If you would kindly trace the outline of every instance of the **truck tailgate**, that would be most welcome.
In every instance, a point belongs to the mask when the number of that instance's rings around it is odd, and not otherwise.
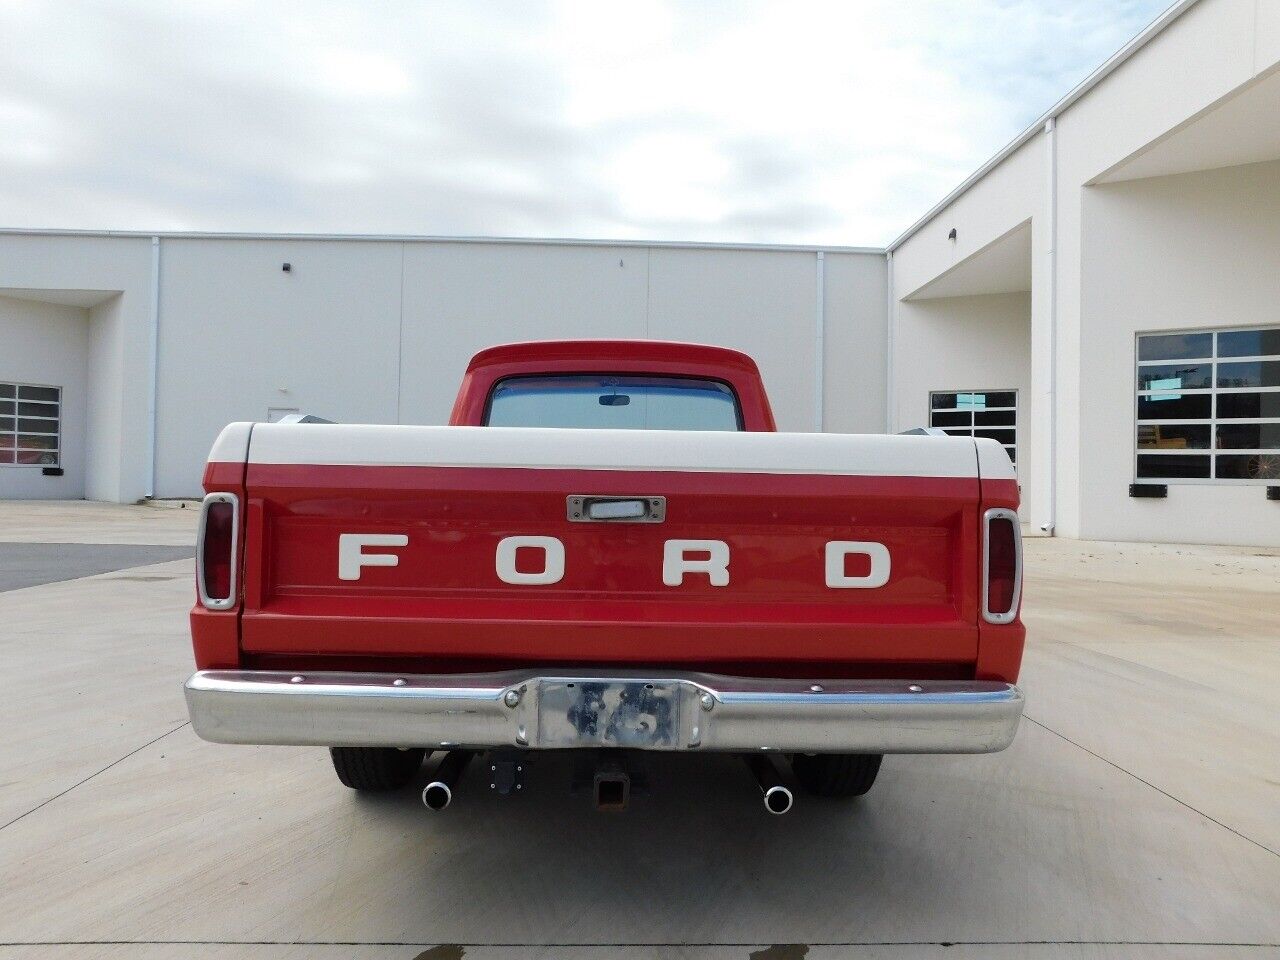
[[[705,664],[763,662],[974,662],[978,646],[979,482],[974,443],[963,438],[382,426],[255,425],[250,440],[246,480],[242,646],[245,653],[419,659],[435,662]],[[555,583],[508,583],[500,579],[495,559],[501,542],[508,537],[552,537],[563,545],[563,574]],[[829,542],[883,544],[891,564],[882,586],[828,586],[827,553]],[[664,547],[672,540],[723,541],[729,552],[728,583],[717,587],[706,573],[685,573],[679,586],[664,584]],[[567,501],[574,496],[666,498],[663,522],[574,522]],[[393,538],[362,549],[383,558],[339,576],[339,546],[342,535]],[[535,547],[515,552],[515,569],[526,576],[547,567],[546,551]],[[869,574],[870,557],[854,551],[837,572],[853,583]]]

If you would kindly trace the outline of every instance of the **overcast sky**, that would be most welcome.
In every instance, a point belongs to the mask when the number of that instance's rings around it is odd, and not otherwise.
[[[0,0],[0,226],[585,237],[878,245],[889,241],[1157,15],[1167,0],[736,0],[541,2],[304,2],[108,2]]]

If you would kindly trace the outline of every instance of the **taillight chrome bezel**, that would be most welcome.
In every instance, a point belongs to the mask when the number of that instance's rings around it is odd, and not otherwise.
[[[196,584],[200,604],[208,610],[221,611],[233,608],[238,601],[238,549],[240,500],[235,494],[219,492],[206,495],[202,501],[196,543]],[[231,526],[230,565],[228,583],[228,596],[224,598],[210,597],[206,590],[205,567],[204,561],[206,532],[210,504],[229,503],[232,510]]]
[[[1023,577],[1023,550],[1020,524],[1017,512],[1007,508],[991,508],[983,514],[982,537],[981,605],[983,620],[993,624],[1007,624],[1016,620],[1019,612]],[[991,524],[993,520],[1008,520],[1011,524],[1013,533],[1014,561],[1013,587],[1009,609],[1004,612],[994,612],[989,609]]]

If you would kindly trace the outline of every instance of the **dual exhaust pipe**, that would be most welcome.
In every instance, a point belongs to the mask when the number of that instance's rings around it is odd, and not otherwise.
[[[422,792],[422,801],[429,810],[438,812],[447,808],[451,803],[457,783],[473,755],[470,751],[455,750],[448,752],[438,766],[435,774],[436,779],[426,785]]]
[[[744,760],[754,776],[762,792],[762,798],[766,810],[769,814],[780,816],[789,812],[795,803],[792,791],[784,785],[775,765],[766,753],[744,755]]]
[[[743,759],[755,778],[760,789],[764,806],[769,814],[778,816],[788,813],[794,805],[794,794],[783,782],[772,760],[767,754],[745,754]],[[615,758],[609,758],[599,765],[593,779],[593,798],[595,807],[600,811],[622,812],[628,807],[630,796],[630,775]],[[451,804],[457,783],[474,754],[469,751],[450,751],[437,767],[434,780],[426,785],[422,792],[422,802],[429,810],[441,812]]]

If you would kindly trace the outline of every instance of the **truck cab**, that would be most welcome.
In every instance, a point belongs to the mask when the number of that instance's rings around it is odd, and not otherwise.
[[[742,352],[714,346],[653,341],[588,341],[523,342],[495,347],[479,352],[468,365],[449,422],[461,426],[535,426],[560,428],[773,431],[777,428],[756,362]]]

